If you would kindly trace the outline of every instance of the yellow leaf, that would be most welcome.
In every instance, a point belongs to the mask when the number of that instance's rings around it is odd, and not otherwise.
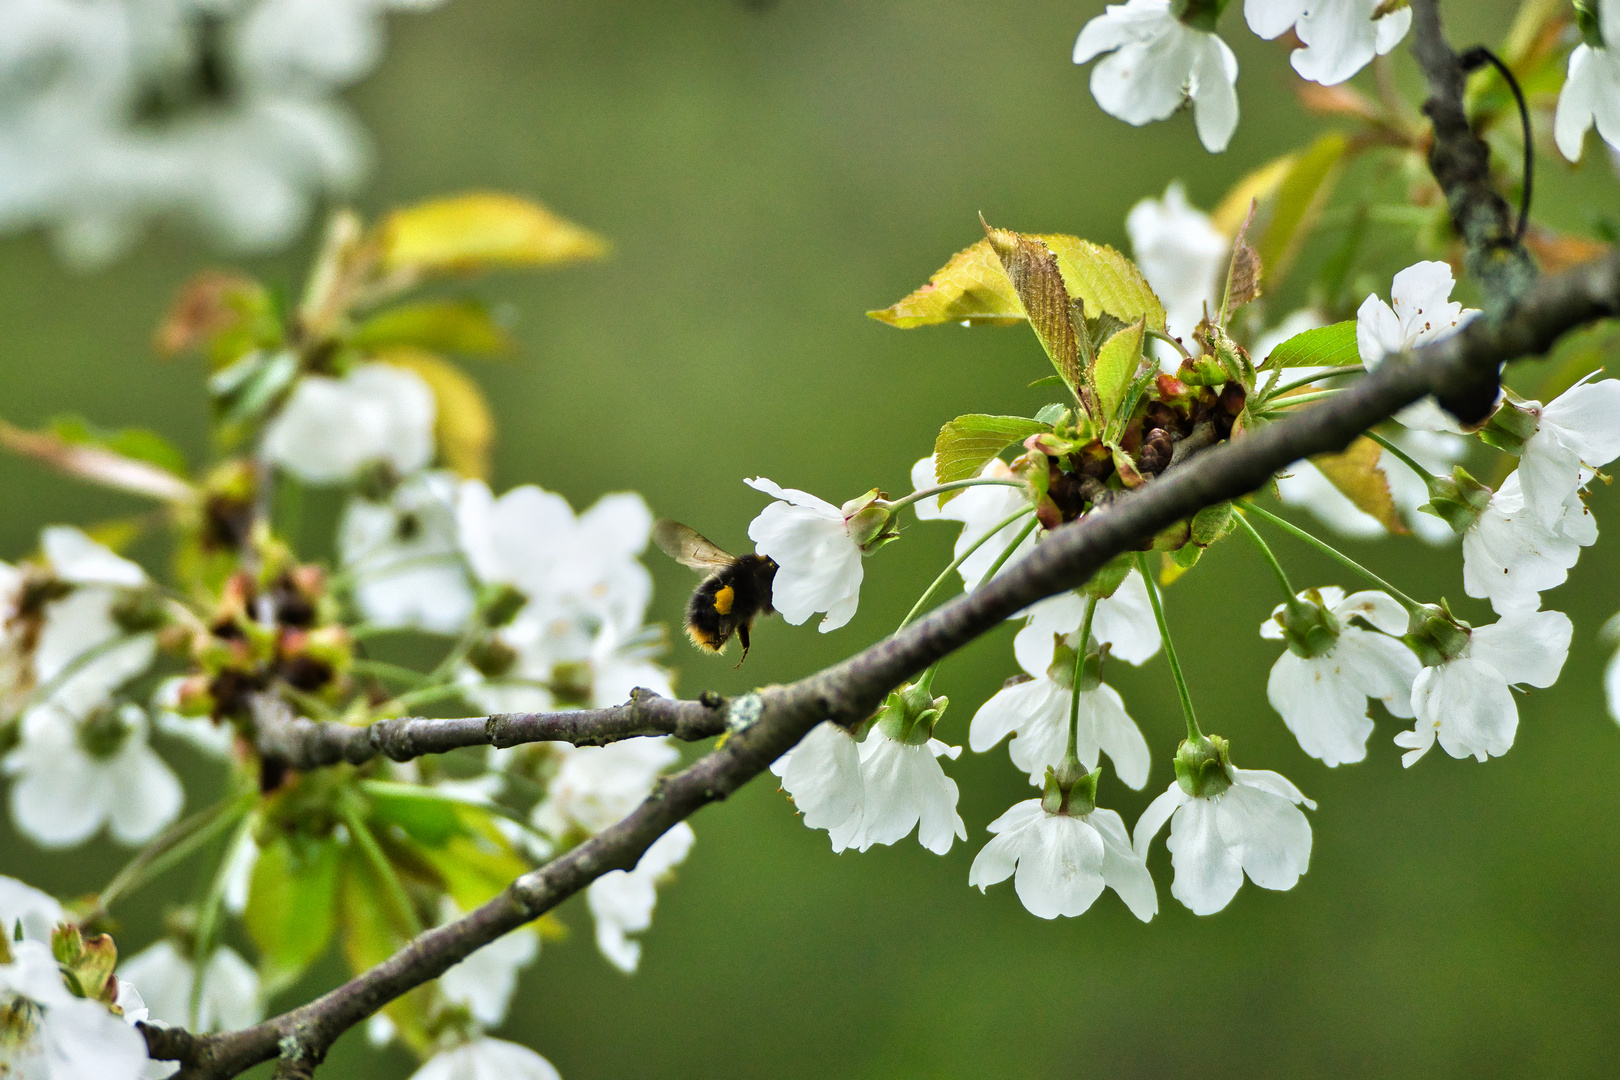
[[[1265,202],[1273,195],[1294,164],[1297,154],[1291,153],[1275,159],[1245,175],[1226,194],[1211,215],[1215,228],[1228,237],[1234,236],[1248,214],[1252,201]]]
[[[1318,456],[1309,459],[1335,487],[1360,510],[1372,517],[1394,534],[1406,534],[1409,530],[1398,514],[1384,473],[1378,464],[1382,449],[1369,438],[1358,438],[1344,453]]]
[[[1337,133],[1328,133],[1321,136],[1298,155],[1277,187],[1276,196],[1263,234],[1257,241],[1258,252],[1268,275],[1268,287],[1275,288],[1275,282],[1283,276],[1318,218],[1342,171],[1349,144],[1347,137]]]
[[[1055,255],[1068,293],[1071,297],[1083,301],[1085,318],[1094,319],[1101,313],[1107,313],[1128,324],[1145,318],[1146,329],[1165,332],[1165,309],[1136,264],[1112,247],[1061,234],[1042,234],[1037,236]]]
[[[986,238],[959,252],[924,285],[887,309],[868,312],[870,317],[898,328],[907,328],[951,322],[988,323],[999,325],[1011,325],[1027,318],[1023,306],[997,255]]]
[[[985,225],[987,237],[1015,289],[1032,326],[1053,364],[1071,388],[1078,388],[1083,376],[1079,359],[1079,344],[1071,313],[1071,302],[1056,257],[1039,239]]]
[[[381,227],[382,243],[381,265],[384,270],[429,273],[470,271],[494,267],[535,267],[604,256],[609,248],[604,240],[529,200],[498,193],[473,193],[425,202],[392,212]]]
[[[396,348],[377,353],[376,360],[412,371],[426,382],[434,394],[436,405],[435,438],[446,465],[466,478],[488,479],[490,471],[490,454],[494,436],[494,419],[487,402],[478,385],[456,366],[431,353],[411,348]]]

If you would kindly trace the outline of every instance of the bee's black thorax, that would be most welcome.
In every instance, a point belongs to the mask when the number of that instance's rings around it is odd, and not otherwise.
[[[705,579],[693,593],[687,605],[686,620],[688,634],[697,645],[710,650],[722,651],[734,632],[747,650],[749,644],[748,632],[756,617],[775,613],[771,605],[771,592],[777,565],[767,557],[755,554],[742,556]]]

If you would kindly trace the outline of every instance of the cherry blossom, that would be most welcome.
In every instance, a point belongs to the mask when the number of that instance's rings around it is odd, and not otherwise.
[[[547,1060],[531,1050],[518,1044],[485,1036],[481,1036],[455,1048],[439,1052],[412,1074],[411,1080],[561,1080],[559,1073]]]
[[[959,558],[979,544],[962,562],[958,569],[966,589],[970,591],[981,584],[990,567],[999,559],[1005,567],[1034,548],[1036,540],[1032,531],[1009,556],[1006,551],[1026,525],[1024,521],[1016,521],[1001,527],[992,536],[990,531],[1029,504],[1028,494],[1021,488],[997,484],[964,488],[942,508],[938,504],[938,496],[930,496],[913,503],[919,520],[953,520],[964,524],[955,545],[955,555]],[[930,456],[915,463],[910,474],[914,490],[924,490],[936,485],[934,458]],[[980,478],[1010,479],[1013,475],[1009,465],[995,457],[978,474]]]
[[[801,490],[784,488],[761,476],[744,482],[776,500],[751,521],[748,532],[758,551],[778,563],[772,590],[772,606],[792,625],[801,625],[817,611],[826,612],[817,629],[824,633],[843,627],[856,613],[864,571],[861,549],[843,509]]]
[[[1545,529],[1556,529],[1574,495],[1584,484],[1583,469],[1596,470],[1620,456],[1620,380],[1606,379],[1594,381],[1590,375],[1546,405],[1531,400],[1517,406],[1535,419],[1536,427],[1521,449],[1519,470],[1525,505]]]
[[[1229,47],[1214,33],[1192,27],[1174,16],[1170,0],[1128,0],[1126,4],[1111,5],[1085,25],[1074,46],[1073,62],[1084,64],[1105,53],[1111,53],[1094,67],[1089,85],[1102,110],[1135,126],[1165,119],[1191,100],[1200,141],[1209,152],[1224,151],[1237,124],[1239,111],[1235,87],[1239,64]]]
[[[1506,479],[1475,522],[1463,533],[1464,584],[1467,595],[1488,599],[1499,616],[1512,611],[1533,611],[1541,606],[1540,593],[1561,585],[1578,559],[1580,550],[1597,542],[1597,522],[1578,493],[1573,491],[1553,528],[1546,528],[1526,506],[1517,470]]]
[[[923,742],[904,742],[890,736],[881,724],[874,726],[860,746],[864,806],[859,835],[854,844],[862,852],[877,844],[888,845],[901,840],[916,827],[919,844],[935,854],[947,854],[955,838],[967,839],[966,827],[956,809],[959,793],[955,781],[945,775],[937,759],[942,756],[958,757],[961,749],[931,738]]]
[[[1560,152],[1571,162],[1580,160],[1586,133],[1595,125],[1601,138],[1612,148],[1620,151],[1620,6],[1612,0],[1605,0],[1597,7],[1596,34],[1576,46],[1569,56],[1566,80],[1559,94],[1554,121],[1554,137]]]
[[[49,945],[33,940],[9,942],[10,963],[0,964],[0,1074],[33,1080],[137,1080],[148,1065],[146,1041],[141,1034],[101,1003],[70,994]]]
[[[264,1016],[258,973],[239,954],[227,946],[220,946],[208,957],[193,1022],[192,999],[197,970],[190,956],[182,954],[171,941],[161,940],[120,965],[118,978],[139,988],[152,1020],[198,1032],[234,1030],[253,1025]]]
[[[1250,29],[1264,39],[1275,39],[1291,28],[1306,47],[1292,51],[1291,63],[1301,77],[1325,85],[1335,85],[1349,79],[1379,55],[1388,54],[1407,34],[1413,13],[1405,7],[1381,16],[1375,15],[1381,0],[1244,0],[1244,14]]]
[[[776,760],[771,766],[772,772],[781,779],[783,788],[793,800],[807,827],[828,831],[834,853],[857,845],[865,804],[865,791],[861,773],[859,747],[849,729],[828,720],[816,726],[793,749]]]
[[[1098,601],[1093,621],[1092,634],[1095,641],[1110,648],[1109,656],[1139,666],[1158,654],[1162,640],[1140,572],[1133,569],[1125,577],[1113,594]],[[1070,591],[1048,598],[1027,609],[1027,621],[1016,637],[1014,647],[1019,663],[1027,671],[1044,670],[1044,665],[1050,662],[1053,634],[1074,634],[1083,622],[1087,598],[1078,592]]]
[[[690,825],[683,821],[676,824],[649,847],[631,871],[616,870],[602,876],[592,883],[587,891],[587,902],[595,923],[598,949],[615,967],[628,974],[637,971],[641,954],[641,943],[627,936],[649,929],[657,898],[656,885],[687,857],[696,838]]]
[[[375,363],[358,365],[344,377],[305,376],[263,434],[264,457],[309,484],[335,484],[353,480],[366,465],[385,464],[403,477],[427,465],[433,456],[436,406],[432,391],[418,374],[398,367]]]
[[[1455,283],[1449,264],[1437,261],[1418,262],[1394,274],[1391,289],[1391,303],[1386,303],[1375,294],[1369,294],[1357,311],[1357,345],[1362,361],[1370,371],[1377,368],[1387,358],[1448,338],[1479,313],[1478,309],[1467,309],[1449,299]],[[1455,420],[1443,411],[1432,397],[1427,397],[1401,411],[1395,418],[1408,427],[1437,431],[1458,431]]]
[[[446,635],[458,631],[474,608],[474,596],[460,552],[455,503],[459,482],[452,472],[421,472],[403,481],[383,503],[357,497],[348,504],[338,532],[338,556],[353,578],[355,603],[369,624],[387,628],[414,628]]]
[[[1015,804],[987,827],[995,837],[978,853],[970,869],[969,883],[982,891],[1012,875],[1016,892],[1025,909],[1039,918],[1074,917],[1087,911],[1106,886],[1114,889],[1138,919],[1149,922],[1158,910],[1156,889],[1142,858],[1133,850],[1128,832],[1116,811],[1098,808],[1079,816],[1047,813],[1038,797]]]
[[[1217,312],[1232,245],[1231,240],[1217,229],[1209,216],[1190,205],[1181,182],[1171,182],[1161,199],[1144,199],[1135,204],[1126,217],[1126,228],[1131,241],[1133,256],[1165,309],[1167,332],[1194,350],[1193,333],[1206,311]],[[1154,343],[1164,372],[1173,374],[1179,366],[1182,355],[1165,342]]]

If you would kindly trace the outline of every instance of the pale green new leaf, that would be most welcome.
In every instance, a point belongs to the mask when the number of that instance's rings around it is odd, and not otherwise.
[[[868,312],[869,317],[902,329],[953,322],[984,323],[1010,325],[1026,319],[1025,311],[1012,284],[987,238],[957,253],[921,287],[888,308]]]
[[[949,421],[941,429],[935,445],[936,481],[943,484],[974,477],[993,458],[1010,445],[1019,444],[1032,435],[1050,431],[1050,425],[1020,417],[968,414]],[[961,489],[941,494],[939,501],[941,505],[951,500]]]
[[[297,844],[280,836],[263,848],[253,870],[244,920],[246,931],[262,956],[268,985],[287,986],[327,950],[335,929],[339,855],[338,843],[332,838]]]
[[[370,350],[402,346],[474,356],[503,356],[511,353],[514,346],[505,329],[496,323],[485,306],[475,300],[447,300],[403,305],[376,313],[359,326],[350,338],[350,343],[359,349]]]
[[[1136,375],[1142,356],[1145,322],[1140,318],[1136,323],[1112,335],[1099,351],[1094,370],[1094,379],[1105,419],[1113,430],[1119,408]]]
[[[1267,368],[1345,366],[1361,363],[1356,338],[1356,320],[1348,320],[1306,331],[1286,340],[1275,347],[1262,365]]]
[[[1162,304],[1134,262],[1111,247],[1062,234],[1042,234],[1037,236],[1056,256],[1066,289],[1070,296],[1083,302],[1086,316],[1093,319],[1100,313],[1107,313],[1126,323],[1144,319],[1148,330],[1165,332],[1165,312]]]
[[[1295,158],[1277,190],[1264,233],[1255,245],[1266,271],[1268,289],[1274,290],[1319,216],[1341,173],[1349,142],[1343,134],[1329,133],[1321,136]]]

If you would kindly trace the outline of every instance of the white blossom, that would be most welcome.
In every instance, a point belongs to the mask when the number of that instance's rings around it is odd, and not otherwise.
[[[262,448],[267,459],[309,484],[334,484],[353,480],[365,465],[386,464],[403,477],[427,465],[433,455],[436,406],[432,391],[420,376],[405,369],[381,363],[359,364],[342,378],[309,375],[300,379],[287,402],[266,428]]]
[[[1369,539],[1385,536],[1387,531],[1381,522],[1355,505],[1308,459],[1294,462],[1275,480],[1281,501],[1286,505],[1304,508],[1337,532],[1350,538]],[[1457,535],[1446,521],[1419,509],[1431,501],[1427,481],[1387,449],[1382,449],[1376,466],[1384,475],[1396,509],[1409,528],[1423,541],[1436,546],[1456,541]],[[1456,434],[1402,427],[1389,439],[1432,474],[1447,475],[1467,452],[1467,440]]]
[[[144,1036],[100,1003],[71,995],[48,945],[31,939],[8,944],[13,962],[0,965],[0,1075],[27,1080],[138,1080],[149,1062]]]
[[[1396,717],[1411,718],[1411,688],[1422,666],[1413,651],[1397,638],[1406,632],[1409,617],[1401,605],[1382,592],[1364,591],[1346,597],[1342,589],[1330,586],[1317,591],[1323,606],[1341,625],[1333,645],[1322,654],[1307,658],[1287,649],[1271,669],[1267,690],[1269,701],[1307,753],[1331,766],[1364,760],[1373,723],[1368,714],[1369,699],[1379,700]],[[1262,638],[1284,640],[1283,620],[1287,604],[1279,605],[1261,628]],[[1376,627],[1376,632],[1348,625],[1357,616]],[[1309,594],[1299,594],[1301,603],[1313,604]]]
[[[1048,638],[1044,666],[1037,663],[1024,668],[1032,678],[1003,688],[981,706],[970,723],[969,745],[976,754],[986,752],[1010,734],[1015,734],[1008,748],[1010,759],[1040,787],[1048,767],[1057,767],[1066,754],[1071,706],[1077,696],[1072,688],[1072,667],[1053,676],[1053,640]],[[1146,783],[1151,761],[1149,749],[1137,726],[1125,710],[1119,693],[1105,683],[1078,693],[1076,754],[1088,771],[1096,769],[1100,751],[1107,753],[1120,780],[1137,791]]]
[[[64,921],[63,907],[54,897],[15,878],[0,875],[0,933],[8,942],[16,939],[20,923],[22,939],[49,944],[53,928]]]
[[[1613,0],[1603,0],[1597,11],[1602,46],[1581,42],[1569,55],[1566,80],[1559,93],[1554,122],[1554,137],[1560,152],[1571,162],[1580,160],[1586,133],[1595,123],[1599,136],[1612,148],[1620,152],[1620,6]]]
[[[589,638],[599,626],[610,625],[627,637],[640,627],[652,592],[651,576],[638,559],[647,547],[654,516],[639,495],[627,492],[605,495],[577,517],[565,498],[530,484],[513,488],[497,499],[481,481],[465,481],[456,502],[461,547],[480,582],[510,585],[529,598],[529,614],[548,622],[574,622],[572,629]]]
[[[351,191],[365,171],[368,154],[359,124],[334,94],[369,71],[380,54],[380,14],[387,9],[432,6],[419,0],[244,0],[236,3],[28,0],[0,7],[0,81],[8,87],[6,111],[0,119],[0,229],[46,227],[62,254],[83,265],[103,263],[128,247],[153,218],[182,217],[234,249],[259,250],[284,244],[302,227],[319,195]]]
[[[258,973],[237,953],[227,946],[218,946],[207,960],[193,1021],[192,1000],[196,971],[192,958],[181,953],[171,941],[162,940],[119,965],[118,978],[137,987],[152,1019],[170,1026],[184,1027],[198,1033],[241,1029],[258,1022],[264,1016]]]
[[[1160,633],[1143,580],[1138,570],[1132,569],[1112,595],[1098,601],[1093,620],[1092,636],[1100,644],[1110,646],[1109,656],[1139,666],[1157,654],[1161,646]],[[1026,610],[1027,622],[1015,638],[1015,655],[1026,671],[1042,670],[1050,661],[1054,634],[1073,634],[1083,623],[1087,597],[1071,590],[1041,601]]]
[[[497,1027],[505,1021],[520,971],[531,964],[540,953],[540,937],[532,927],[525,926],[495,939],[452,966],[439,977],[440,990],[449,1002],[466,1007],[476,1021],[486,1027]],[[449,922],[462,914],[447,896],[441,902],[441,922]]]
[[[782,487],[761,476],[744,482],[777,500],[765,508],[750,524],[748,532],[758,551],[779,564],[772,587],[772,605],[790,624],[801,625],[816,611],[826,612],[818,627],[824,634],[846,625],[856,612],[863,575],[862,554],[842,509],[806,492]]]
[[[1165,309],[1167,333],[1182,340],[1191,351],[1196,349],[1192,334],[1207,311],[1216,316],[1232,246],[1230,239],[1218,230],[1208,215],[1189,205],[1183,185],[1178,181],[1169,184],[1162,199],[1143,199],[1134,205],[1125,219],[1134,258]],[[1165,342],[1153,343],[1166,374],[1177,371],[1182,355]]]
[[[1199,916],[1225,909],[1240,887],[1245,874],[1259,887],[1275,890],[1290,890],[1308,867],[1312,841],[1310,826],[1299,806],[1316,807],[1290,781],[1275,772],[1226,767],[1230,788],[1208,797],[1191,797],[1176,781],[1146,809],[1135,827],[1134,849],[1145,862],[1150,845],[1167,820],[1172,824],[1167,844],[1174,869],[1172,895]]]
[[[1561,585],[1578,559],[1581,548],[1593,545],[1597,538],[1596,521],[1577,492],[1572,492],[1561,516],[1550,530],[1526,507],[1518,469],[1506,479],[1479,516],[1463,535],[1464,584],[1467,595],[1488,599],[1498,615],[1514,611],[1532,611],[1540,607],[1540,593]]]
[[[865,794],[861,771],[859,747],[849,729],[830,721],[824,721],[811,730],[794,748],[773,762],[771,769],[782,781],[782,787],[793,800],[807,827],[829,832],[833,852],[841,852],[857,843],[865,805]]]
[[[1047,814],[1038,798],[1017,803],[987,827],[996,836],[979,852],[970,869],[969,884],[982,890],[1014,875],[1016,892],[1024,907],[1039,918],[1075,917],[1088,909],[1106,886],[1113,888],[1138,919],[1147,922],[1157,913],[1156,888],[1142,858],[1133,849],[1123,822],[1115,811],[1098,808],[1083,816]]]
[[[1357,343],[1360,356],[1368,370],[1374,370],[1387,358],[1448,338],[1479,313],[1478,309],[1466,309],[1449,298],[1455,284],[1450,266],[1442,261],[1427,261],[1414,264],[1393,275],[1390,305],[1371,293],[1357,310]],[[1397,413],[1396,419],[1410,428],[1458,432],[1456,421],[1443,411],[1432,397],[1427,397]]]
[[[439,1052],[412,1074],[410,1080],[561,1080],[559,1073],[548,1061],[533,1051],[518,1044],[485,1036],[481,1036],[455,1048]]]
[[[956,810],[959,794],[957,784],[946,775],[936,759],[941,756],[958,757],[960,749],[931,738],[923,743],[905,743],[891,737],[877,724],[860,745],[864,807],[859,836],[853,843],[862,852],[877,844],[890,845],[902,839],[916,827],[919,843],[930,852],[942,855],[949,851],[954,838],[967,839],[966,827]]]
[[[1437,742],[1454,759],[1472,755],[1481,763],[1489,756],[1500,756],[1512,747],[1518,724],[1518,713],[1510,685],[1524,684],[1545,689],[1555,683],[1569,652],[1573,628],[1567,616],[1557,611],[1532,611],[1506,613],[1496,623],[1471,629],[1466,647],[1459,657],[1425,668],[1414,683],[1411,708],[1416,719],[1414,730],[1397,734],[1394,743],[1407,750],[1402,763],[1409,768]]]
[[[656,885],[686,859],[695,840],[691,826],[683,821],[673,826],[649,847],[632,871],[614,870],[592,882],[587,892],[587,901],[595,923],[598,949],[609,962],[627,974],[638,970],[642,944],[627,935],[645,932],[650,926],[657,898]]]
[[[1078,35],[1072,61],[1081,65],[1104,53],[1111,53],[1094,67],[1090,82],[1093,95],[1104,112],[1137,126],[1167,118],[1190,100],[1200,141],[1210,153],[1224,151],[1238,122],[1238,103],[1235,88],[1239,64],[1229,47],[1217,35],[1190,27],[1172,15],[1170,0],[1128,0],[1127,4],[1107,6],[1105,13],[1090,20]]]
[[[23,714],[20,743],[0,764],[0,770],[14,777],[10,801],[12,816],[19,830],[43,847],[70,847],[88,840],[105,825],[116,842],[133,846],[151,839],[178,816],[184,797],[177,777],[148,745],[146,715],[137,705],[99,705],[80,712],[59,695]]]
[[[629,739],[598,747],[575,747],[565,743],[551,744],[563,761],[555,776],[548,782],[546,798],[535,807],[531,819],[537,829],[559,840],[576,829],[592,835],[620,821],[647,797],[658,777],[679,758],[679,753],[664,736]]]
[[[1576,491],[1585,483],[1582,468],[1596,470],[1620,456],[1620,380],[1608,379],[1592,381],[1590,375],[1546,405],[1532,401],[1520,406],[1534,417],[1538,425],[1522,446],[1519,470],[1526,506],[1545,529],[1556,529]]]
[[[1305,48],[1292,51],[1291,63],[1301,77],[1325,85],[1335,85],[1349,79],[1379,55],[1386,55],[1403,39],[1411,24],[1411,10],[1405,7],[1380,17],[1374,17],[1381,0],[1244,0],[1244,14],[1249,27],[1260,37],[1273,40],[1292,27]]]
[[[963,488],[942,508],[938,506],[938,496],[930,496],[913,504],[920,520],[949,520],[961,522],[963,527],[955,544],[954,555],[959,559],[977,543],[977,549],[963,560],[958,570],[968,591],[978,588],[993,563],[1002,559],[1003,569],[1034,548],[1036,541],[1034,531],[1027,535],[1010,555],[1003,556],[1028,523],[1022,519],[1001,527],[993,536],[990,531],[1023,508],[1033,512],[1026,489],[998,484]],[[930,456],[915,463],[910,474],[914,491],[937,486],[934,458]],[[1000,458],[992,458],[977,475],[981,478],[1010,479],[1014,476],[1009,466]]]
[[[455,503],[460,480],[451,472],[434,471],[415,474],[396,487],[385,503],[356,498],[349,502],[340,525],[337,545],[341,562],[354,577],[354,598],[362,616],[373,625],[389,628],[412,628],[449,635],[460,629],[473,610],[474,598],[460,551]]]

